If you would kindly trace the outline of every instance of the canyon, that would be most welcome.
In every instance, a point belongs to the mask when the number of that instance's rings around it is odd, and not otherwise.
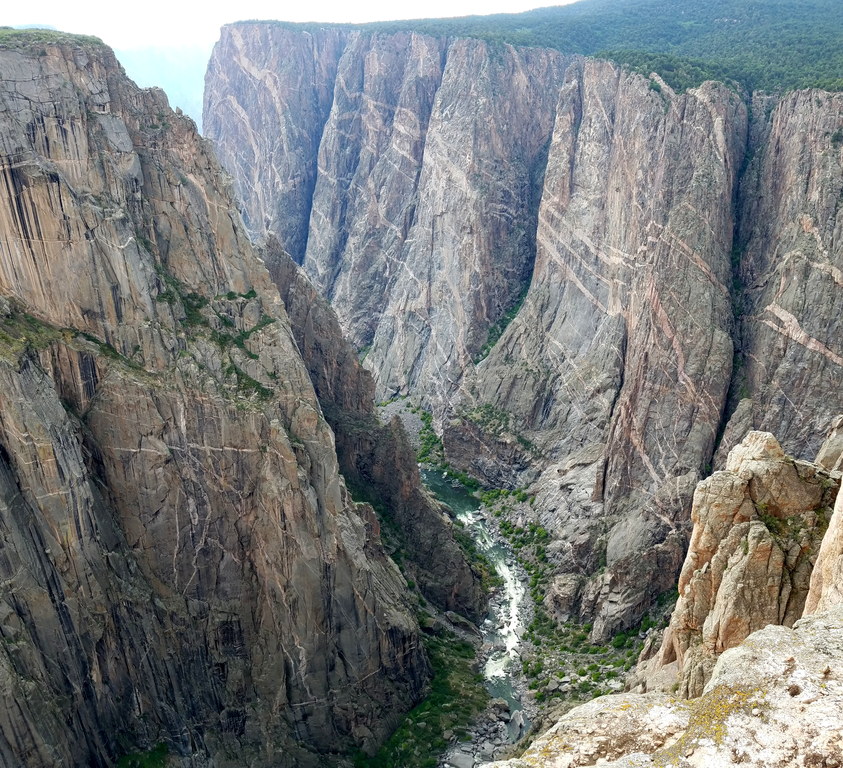
[[[93,38],[25,32],[4,37],[0,50],[0,573],[0,678],[0,764],[113,766],[119,757],[163,744],[182,766],[308,766],[373,752],[425,693],[430,671],[406,579],[383,549],[378,518],[369,503],[353,501],[340,470],[371,496],[386,499],[410,544],[422,524],[431,544],[413,572],[433,603],[477,618],[484,604],[478,577],[453,539],[450,521],[420,486],[418,471],[400,430],[375,423],[369,378],[351,353],[344,359],[334,320],[288,298],[289,315],[267,267],[285,268],[250,243],[217,160],[190,120],[170,110],[162,90],[139,90],[125,75],[109,49]]]
[[[759,758],[752,743],[784,732],[806,765],[839,765],[840,649],[843,362],[843,94],[814,90],[749,94],[713,81],[677,94],[662,78],[560,51],[425,34],[246,21],[224,27],[206,75],[204,138],[159,89],[138,89],[97,39],[36,31],[0,37],[0,765],[110,765],[166,744],[168,764],[209,768],[366,764],[437,682],[430,649],[448,626],[473,644],[487,612],[487,566],[466,543],[462,525],[530,533],[535,562],[515,565],[509,548],[495,553],[510,575],[512,600],[487,666],[515,662],[527,622],[517,606],[529,591],[537,617],[608,647],[679,588],[679,601],[664,632],[648,631],[630,693],[600,698],[566,714],[521,757],[502,765],[663,765],[668,758],[786,766],[789,752]],[[376,400],[423,416],[446,482],[474,478],[505,502],[459,518],[427,492],[401,419],[381,420]],[[512,709],[497,719],[519,731],[525,717]]]
[[[789,455],[812,460],[829,422],[843,407],[841,204],[843,96],[817,90],[745,95],[712,81],[677,94],[658,75],[640,76],[605,61],[475,40],[267,22],[226,25],[209,63],[203,125],[232,177],[252,237],[273,236],[328,300],[373,375],[378,399],[408,396],[432,413],[449,464],[492,487],[527,488],[536,500],[527,519],[549,530],[555,575],[543,602],[556,619],[589,622],[596,642],[633,626],[659,595],[674,589],[690,534],[690,508],[695,487],[752,428],[771,431]]]
[[[697,486],[693,504],[694,530],[679,582],[679,599],[666,630],[651,630],[630,684],[638,683],[634,692],[603,696],[556,716],[554,724],[531,743],[519,758],[482,764],[481,768],[571,768],[600,765],[615,768],[643,768],[647,766],[784,768],[799,765],[833,768],[843,763],[843,733],[839,714],[843,695],[843,605],[835,577],[843,560],[840,524],[843,506],[840,489],[838,418],[814,463],[787,457],[772,434],[753,430],[729,454],[725,470],[716,472]]]

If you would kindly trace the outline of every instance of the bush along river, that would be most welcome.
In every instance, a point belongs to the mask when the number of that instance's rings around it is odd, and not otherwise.
[[[466,739],[450,747],[439,764],[452,768],[471,768],[476,764],[492,760],[508,752],[509,747],[525,735],[530,725],[532,713],[524,693],[526,682],[522,672],[520,645],[532,612],[532,604],[525,585],[527,577],[505,540],[495,537],[482,513],[480,501],[444,471],[426,468],[422,473],[426,485],[437,498],[449,507],[454,518],[471,538],[478,552],[484,556],[496,573],[498,586],[490,602],[490,610],[480,629],[482,640],[480,655],[484,684],[491,698],[490,707],[471,729]]]
[[[442,502],[447,505],[465,543],[480,554],[496,575],[489,613],[479,629],[455,615],[434,616],[425,601],[419,596],[426,646],[434,672],[431,693],[409,716],[374,758],[361,755],[354,768],[467,768],[517,754],[516,742],[551,712],[556,716],[596,696],[621,691],[644,645],[652,646],[657,637],[651,634],[667,623],[677,590],[665,593],[638,626],[618,634],[603,645],[590,642],[591,624],[556,620],[545,610],[545,596],[555,569],[552,532],[546,529],[527,489],[487,489],[474,495],[459,481],[466,478],[441,469],[444,458],[441,442],[433,430],[431,415],[405,399],[396,399],[379,405],[382,421],[399,416],[417,453],[426,487]]]

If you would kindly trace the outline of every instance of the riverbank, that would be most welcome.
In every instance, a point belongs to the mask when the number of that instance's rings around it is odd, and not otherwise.
[[[541,526],[527,490],[493,489],[482,491],[462,485],[472,480],[444,465],[441,444],[432,427],[430,416],[406,398],[380,404],[379,413],[385,421],[397,416],[401,420],[418,455],[425,485],[448,509],[467,546],[475,548],[497,575],[488,615],[479,628],[480,641],[473,640],[478,653],[473,668],[482,675],[491,701],[461,735],[453,733],[437,764],[440,768],[471,768],[480,763],[513,756],[524,747],[532,724],[540,728],[541,723],[599,695],[623,690],[627,673],[634,665],[650,631],[662,624],[674,595],[669,595],[639,627],[619,634],[603,645],[593,645],[587,638],[592,627],[571,622],[559,623],[546,611],[543,600],[554,571],[553,553],[548,551],[549,532]]]

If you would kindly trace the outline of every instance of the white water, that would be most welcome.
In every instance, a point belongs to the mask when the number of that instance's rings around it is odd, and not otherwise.
[[[511,563],[511,556],[503,547],[493,539],[483,518],[477,511],[463,511],[457,513],[457,518],[470,532],[478,548],[489,560],[503,582],[501,593],[494,602],[486,625],[483,629],[486,640],[496,647],[485,663],[483,676],[490,680],[506,677],[511,664],[518,658],[518,649],[524,628],[521,618],[521,604],[526,594],[526,589]]]
[[[487,688],[493,697],[506,699],[512,711],[522,708],[519,697],[511,682],[511,666],[518,661],[521,636],[525,630],[521,617],[522,603],[526,596],[526,588],[515,567],[512,553],[504,542],[494,539],[485,520],[479,511],[479,502],[461,487],[455,489],[447,476],[438,472],[424,471],[425,481],[441,501],[449,505],[457,519],[471,536],[480,552],[487,558],[503,582],[503,587],[493,599],[489,615],[481,627],[484,641],[494,648],[485,663],[483,673],[487,683]],[[514,739],[520,734],[513,731],[510,736]]]

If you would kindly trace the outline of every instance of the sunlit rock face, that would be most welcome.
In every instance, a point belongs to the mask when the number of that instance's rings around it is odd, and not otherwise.
[[[162,91],[136,89],[105,46],[71,38],[60,44],[36,43],[0,48],[0,468],[0,697],[0,763],[17,766],[112,765],[119,754],[168,742],[173,759],[186,766],[308,766],[356,749],[373,750],[421,694],[428,674],[402,576],[381,548],[372,508],[352,502],[338,469],[335,447],[276,288],[245,234],[219,167],[190,120],[170,111]]]
[[[832,140],[843,121],[843,97],[818,91],[747,98],[712,82],[678,95],[659,79],[630,74],[608,63],[475,41],[241,22],[224,28],[208,70],[204,123],[234,181],[255,236],[273,231],[336,309],[343,329],[366,356],[379,399],[409,392],[434,413],[449,462],[493,486],[530,487],[536,502],[520,523],[537,522],[551,532],[554,575],[544,604],[556,618],[588,620],[598,640],[635,624],[657,595],[674,587],[688,543],[693,489],[751,429],[773,431],[788,454],[812,460],[830,418],[843,408],[840,215],[841,145]]]
[[[752,432],[730,453],[725,470],[713,474],[696,488],[692,513],[694,529],[679,581],[679,599],[650,674],[660,666],[674,667],[680,695],[699,697],[720,653],[741,643],[749,634],[769,624],[792,626],[806,607],[814,567],[840,485],[839,473],[830,474],[817,464],[790,459],[770,433]]]

